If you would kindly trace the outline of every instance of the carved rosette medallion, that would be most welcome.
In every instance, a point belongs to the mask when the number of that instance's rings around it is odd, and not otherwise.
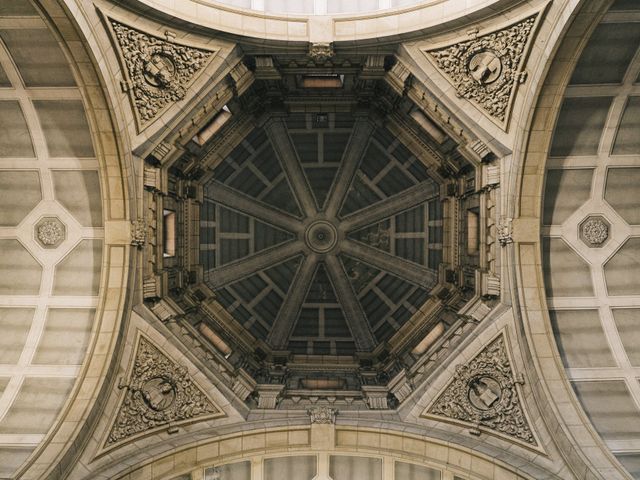
[[[172,423],[189,420],[205,416],[220,416],[222,413],[191,379],[185,367],[178,365],[165,356],[160,350],[143,337],[140,337],[133,368],[128,385],[122,386],[126,391],[113,426],[106,442],[107,447],[134,435]]]
[[[581,223],[580,228],[580,237],[586,245],[593,248],[602,247],[609,237],[610,225],[603,217],[597,216],[591,216]]]
[[[110,19],[111,25],[120,50],[128,81],[127,88],[141,127],[146,125],[155,118],[162,109],[172,103],[185,98],[187,89],[199,73],[212,57],[214,52],[177,44],[142,32]]]
[[[465,365],[458,365],[453,379],[431,406],[427,409],[426,414],[440,416],[470,423],[477,427],[484,427],[515,438],[528,444],[537,445],[536,441],[524,413],[516,387],[506,350],[505,338],[501,335],[469,362]]]
[[[525,76],[521,65],[536,20],[537,14],[504,29],[443,48],[427,51],[427,55],[447,76],[454,85],[458,96],[475,102],[487,113],[502,124],[506,122],[512,98],[518,83],[524,82]]]
[[[55,248],[59,246],[66,237],[66,227],[57,217],[45,217],[38,222],[35,226],[35,237],[39,244],[44,248]]]

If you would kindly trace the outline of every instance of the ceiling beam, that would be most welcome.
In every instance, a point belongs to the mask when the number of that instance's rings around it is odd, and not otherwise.
[[[292,241],[271,248],[237,261],[232,262],[217,268],[206,271],[204,275],[206,281],[211,288],[215,289],[228,284],[257,273],[257,272],[282,262],[302,252],[304,244],[300,241]]]
[[[274,119],[267,122],[264,128],[283,169],[296,198],[299,202],[305,216],[308,218],[315,216],[317,211],[316,205],[301,164],[294,145],[290,137],[283,119]]]
[[[341,252],[360,260],[379,269],[390,273],[398,277],[421,287],[428,291],[432,289],[437,282],[437,273],[425,267],[404,259],[357,242],[346,239],[340,245]]]
[[[330,255],[325,260],[328,273],[332,281],[346,320],[356,345],[357,351],[371,351],[375,349],[377,342],[372,332],[369,324],[363,312],[359,301],[354,292],[350,281],[336,256]]]
[[[402,212],[417,206],[431,199],[436,198],[439,194],[439,185],[434,182],[428,183],[424,182],[408,189],[398,194],[356,212],[345,217],[340,224],[340,229],[347,233],[369,225],[398,213]]]
[[[287,213],[274,208],[223,184],[217,181],[212,181],[209,185],[205,193],[205,199],[211,200],[224,206],[241,212],[293,233],[302,233],[303,227],[300,220]]]
[[[335,218],[338,213],[360,163],[360,161],[365,152],[374,129],[374,126],[371,121],[365,118],[359,118],[355,122],[349,141],[344,153],[330,193],[326,202],[326,213],[329,218]]]
[[[269,334],[266,341],[274,348],[283,350],[287,348],[289,337],[294,327],[304,300],[305,300],[316,271],[317,261],[317,254],[311,254],[306,256],[296,274]]]

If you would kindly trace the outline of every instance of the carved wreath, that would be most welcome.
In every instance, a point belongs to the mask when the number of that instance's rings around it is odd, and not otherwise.
[[[518,69],[531,31],[535,22],[535,15],[506,29],[471,40],[428,52],[439,66],[453,81],[458,96],[475,101],[492,116],[501,121],[505,120],[512,92],[516,83],[522,80],[522,76]],[[483,56],[493,60],[493,71],[488,78],[473,76],[473,69],[477,67],[477,63],[482,61]]]
[[[185,420],[205,414],[220,412],[190,378],[185,367],[176,364],[171,361],[147,340],[141,337],[129,385],[125,386],[127,391],[107,441],[109,445],[141,432],[176,421]]]
[[[453,380],[429,409],[429,413],[467,422],[486,427],[517,438],[531,444],[537,444],[521,407],[511,369],[505,348],[504,338],[500,337],[466,365],[458,365]],[[490,382],[493,390],[487,389],[490,396],[483,405],[477,398],[478,385],[483,385],[485,389]]]
[[[193,78],[195,73],[203,67],[211,56],[212,52],[175,44],[141,32],[111,20],[112,26],[121,49],[128,76],[131,83],[132,99],[142,123],[152,120],[166,104],[183,99],[186,95],[186,88]]]

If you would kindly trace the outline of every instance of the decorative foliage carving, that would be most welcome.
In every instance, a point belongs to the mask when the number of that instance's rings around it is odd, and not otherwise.
[[[127,88],[141,125],[146,124],[155,118],[162,109],[170,103],[184,99],[188,87],[195,78],[197,73],[207,64],[214,52],[177,44],[142,32],[110,19],[111,25],[120,48],[128,80]],[[168,34],[167,39],[172,37]]]
[[[58,219],[54,217],[47,217],[38,222],[35,227],[37,241],[45,248],[55,248],[65,239],[66,229],[63,223]]]
[[[533,15],[505,29],[442,48],[426,52],[441,70],[448,76],[455,86],[457,95],[478,103],[488,114],[501,122],[505,122],[511,100],[517,84],[525,81],[525,74],[521,70],[521,61],[529,40],[537,15]]]
[[[426,413],[471,423],[479,427],[485,427],[533,445],[537,444],[524,413],[515,384],[519,382],[514,379],[507,353],[504,336],[500,336],[469,362],[465,365],[458,365],[452,380],[445,390],[428,409]],[[476,430],[471,433],[480,433]]]
[[[190,378],[186,368],[176,364],[168,358],[156,347],[143,337],[140,337],[129,384],[120,386],[127,390],[106,443],[108,446],[140,433],[165,425],[206,415],[213,415],[222,413]]]
[[[308,55],[314,62],[318,64],[322,64],[326,62],[332,58],[335,54],[332,43],[314,43],[310,45]]]
[[[581,224],[580,231],[582,237],[586,244],[591,247],[597,247],[602,246],[609,236],[609,224],[601,217],[589,217],[586,221]]]
[[[310,418],[312,424],[335,424],[335,418],[339,410],[325,406],[317,406],[308,409],[307,412],[309,414]]]
[[[146,231],[147,227],[144,219],[138,219],[138,220],[131,222],[131,245],[138,247],[142,247],[145,245],[147,236]]]

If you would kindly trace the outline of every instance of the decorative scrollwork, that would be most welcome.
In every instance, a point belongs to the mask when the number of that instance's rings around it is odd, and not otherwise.
[[[190,378],[186,368],[176,364],[170,360],[145,338],[140,337],[129,384],[120,386],[127,390],[106,443],[107,447],[129,437],[167,424],[202,416],[220,414],[221,412]]]
[[[537,444],[523,410],[516,387],[517,382],[514,378],[507,354],[504,337],[500,336],[469,362],[465,365],[458,365],[452,381],[443,392],[427,410],[428,414],[443,416],[451,419],[465,421],[479,427],[485,427],[533,445]]]
[[[506,120],[509,105],[517,84],[525,79],[520,65],[537,15],[533,15],[507,28],[447,47],[426,52],[441,70],[448,75],[455,86],[457,96],[475,101],[491,116],[502,122]]]
[[[213,52],[177,44],[144,33],[111,19],[110,22],[121,50],[127,76],[129,81],[128,90],[141,124],[146,124],[155,118],[162,109],[170,103],[184,99],[188,87],[198,73],[212,57]]]

